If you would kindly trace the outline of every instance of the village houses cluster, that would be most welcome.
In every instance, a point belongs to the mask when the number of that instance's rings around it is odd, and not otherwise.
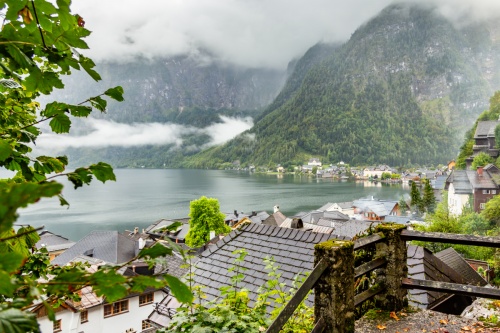
[[[249,291],[250,302],[256,302],[259,288],[268,279],[264,259],[269,256],[273,258],[281,273],[280,282],[290,284],[295,275],[302,275],[312,270],[314,259],[314,245],[330,239],[351,239],[366,232],[381,222],[393,222],[410,226],[418,220],[411,212],[408,202],[384,200],[369,197],[347,202],[330,202],[312,211],[298,212],[292,216],[285,216],[276,204],[270,214],[266,211],[243,213],[236,210],[226,214],[225,221],[233,230],[229,235],[215,236],[209,243],[195,251],[193,280],[195,284],[202,286],[209,301],[220,296],[220,288],[231,284],[231,266],[234,259],[233,250],[244,249],[248,252],[242,264],[247,270],[241,286]],[[80,302],[67,301],[56,310],[56,322],[50,321],[42,303],[30,310],[36,314],[43,333],[62,332],[153,332],[167,326],[180,305],[167,289],[149,289],[139,294],[132,294],[116,302],[108,303],[105,298],[97,296],[89,286],[80,290]],[[42,231],[37,247],[44,247],[49,251],[53,265],[65,265],[72,262],[88,262],[91,270],[97,270],[101,265],[126,263],[136,256],[141,249],[149,246],[162,237],[167,237],[174,242],[187,249],[185,238],[189,230],[189,218],[161,219],[142,230],[136,229],[120,233],[116,231],[93,231],[75,243],[49,231]],[[483,208],[486,202],[499,193],[500,170],[492,164],[473,170],[454,170],[454,163],[450,163],[447,170],[404,175],[407,179],[429,178],[438,198],[444,190],[448,192],[448,202],[451,214],[459,215],[467,204],[479,213]],[[488,271],[488,265],[484,262],[463,259],[452,247],[436,254],[419,246],[408,246],[408,274],[422,279],[431,279],[437,274],[451,282],[459,280],[476,285],[484,286],[488,284],[488,275],[482,276],[475,271],[479,266]],[[453,309],[458,311],[471,303],[471,298],[419,290],[409,290],[409,303],[417,307],[436,310]],[[182,278],[187,272],[182,257],[175,253],[166,259],[168,265],[151,269],[143,262],[137,260],[125,266],[119,272],[124,275],[159,274],[163,272]],[[494,149],[493,129],[499,122],[479,122],[475,136],[474,154],[486,151],[493,157],[498,157],[498,150]],[[361,169],[359,176],[375,179],[381,178],[384,172],[394,173],[388,166]],[[321,176],[326,178],[330,174],[347,172],[347,168],[342,162],[338,166],[321,169]],[[304,169],[322,166],[318,159],[312,159]],[[182,222],[174,231],[166,231],[174,222]],[[468,160],[469,166],[474,156]]]

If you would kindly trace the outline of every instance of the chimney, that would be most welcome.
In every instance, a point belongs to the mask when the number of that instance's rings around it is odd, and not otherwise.
[[[478,167],[477,170],[477,174],[480,176],[484,175],[483,174],[483,167]]]
[[[134,235],[138,233],[139,229],[140,228],[136,227],[134,229]]]
[[[276,205],[274,207],[274,213],[280,212],[279,211],[279,207],[280,206]]]
[[[238,214],[237,210],[234,210],[234,214],[236,218],[238,218]]]

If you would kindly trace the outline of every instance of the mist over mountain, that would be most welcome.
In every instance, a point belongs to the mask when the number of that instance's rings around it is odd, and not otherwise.
[[[487,109],[489,97],[500,87],[499,55],[500,31],[498,20],[477,21],[463,16],[462,25],[444,16],[433,5],[424,6],[404,3],[390,6],[358,29],[345,44],[339,47],[331,46],[323,60],[306,67],[296,81],[293,74],[278,97],[263,114],[253,128],[222,146],[213,148],[191,159],[187,165],[194,167],[215,167],[217,163],[237,160],[245,164],[291,163],[299,164],[310,156],[320,157],[326,162],[337,162],[341,160],[353,164],[387,163],[393,165],[441,163],[455,157],[465,132],[481,111]],[[315,46],[304,57],[310,56],[322,48]]]
[[[48,134],[39,141],[52,148],[57,147],[70,155],[72,161],[83,163],[105,160],[119,167],[216,167],[236,161],[246,164],[266,165],[270,163],[299,164],[311,156],[320,157],[325,163],[342,161],[354,164],[387,163],[393,165],[442,163],[455,157],[465,132],[481,111],[487,109],[489,97],[500,88],[500,25],[488,15],[480,15],[479,7],[469,11],[464,10],[466,2],[461,2],[460,11],[452,12],[449,1],[438,7],[430,0],[418,5],[406,2],[390,6],[358,28],[345,43],[316,43],[300,58],[290,62],[287,70],[236,65],[221,61],[209,51],[195,50],[181,56],[147,58],[136,56],[134,61],[104,62],[98,65],[103,80],[97,85],[80,72],[66,80],[66,88],[54,97],[67,101],[78,102],[111,86],[122,85],[125,91],[125,102],[109,105],[107,114],[76,128],[80,138],[55,141]],[[109,139],[110,132],[124,139]]]

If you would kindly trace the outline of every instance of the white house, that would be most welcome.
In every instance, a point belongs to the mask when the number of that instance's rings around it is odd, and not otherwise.
[[[32,311],[36,313],[38,322],[42,333],[53,333],[57,332],[68,333],[139,333],[152,327],[147,320],[148,316],[154,309],[155,303],[159,302],[165,297],[166,293],[160,290],[156,290],[147,291],[141,294],[134,294],[128,297],[112,303],[108,303],[101,297],[97,297],[92,291],[90,287],[86,287],[82,292],[82,301],[74,304],[66,303],[56,310],[56,321],[53,322],[48,319],[46,310],[43,305],[36,306]]]
[[[308,162],[308,166],[312,166],[312,167],[314,166],[321,167],[322,165],[321,161],[317,158],[310,158]]]

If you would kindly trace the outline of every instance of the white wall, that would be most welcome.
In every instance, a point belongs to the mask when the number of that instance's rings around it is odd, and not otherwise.
[[[123,333],[130,328],[134,329],[138,333],[142,331],[142,320],[146,320],[154,309],[154,305],[159,302],[164,298],[165,294],[160,291],[155,291],[153,303],[139,306],[139,296],[129,298],[129,311],[124,313],[104,318],[104,306],[101,305],[88,309],[88,321],[84,323],[80,323],[80,313],[73,313],[70,309],[56,313],[56,319],[62,319],[62,332],[65,333]],[[38,319],[42,333],[53,333],[53,324],[46,316]]]
[[[458,216],[461,215],[463,210],[464,206],[469,204],[469,199],[470,195],[466,194],[456,194],[452,183],[449,185],[448,194],[448,205],[449,213],[454,216]]]

